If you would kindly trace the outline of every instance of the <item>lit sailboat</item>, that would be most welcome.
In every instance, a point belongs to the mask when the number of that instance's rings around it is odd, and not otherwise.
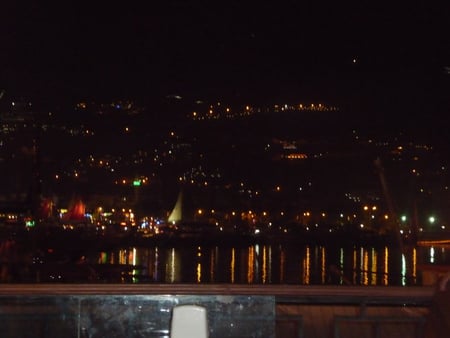
[[[173,209],[169,215],[168,219],[168,223],[171,224],[175,224],[181,222],[182,218],[182,207],[183,197],[183,193],[180,191],[175,205]]]

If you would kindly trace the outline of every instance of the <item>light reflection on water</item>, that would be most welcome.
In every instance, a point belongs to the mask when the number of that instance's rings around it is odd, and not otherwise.
[[[247,284],[297,284],[304,285],[335,284],[370,285],[421,285],[420,277],[417,273],[417,264],[426,263],[448,263],[445,248],[407,248],[404,256],[398,248],[390,247],[346,247],[310,245],[295,246],[283,245],[266,245],[257,244],[244,247],[197,246],[187,247],[137,247],[125,248],[99,253],[95,263],[104,264],[124,264],[133,266],[131,282],[144,282],[167,283],[224,283]]]

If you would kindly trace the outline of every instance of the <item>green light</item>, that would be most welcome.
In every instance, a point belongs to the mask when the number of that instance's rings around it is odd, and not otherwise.
[[[133,182],[133,186],[140,186],[141,185],[141,181],[140,180],[136,180],[134,181]]]
[[[33,220],[29,220],[25,222],[26,227],[34,227],[35,225],[35,221]]]

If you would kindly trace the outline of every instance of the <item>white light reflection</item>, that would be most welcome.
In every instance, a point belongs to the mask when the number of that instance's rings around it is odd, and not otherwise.
[[[255,277],[254,277],[256,281],[259,281],[260,279],[260,266],[259,262],[260,258],[260,248],[258,244],[256,244],[255,247],[255,256],[254,260],[255,270]]]
[[[132,253],[132,258],[131,256],[133,268],[137,265],[136,261],[137,262],[136,256],[137,256],[136,248],[133,248]],[[136,277],[138,274],[138,270],[134,269],[133,269],[131,275],[132,273],[132,278],[133,282],[138,282],[137,278]]]
[[[173,248],[170,250],[168,262],[166,264],[166,281],[172,283],[176,281],[176,253],[174,248]]]
[[[401,283],[403,287],[404,286],[406,285],[406,259],[404,254],[402,254],[402,270],[401,275],[402,279]]]

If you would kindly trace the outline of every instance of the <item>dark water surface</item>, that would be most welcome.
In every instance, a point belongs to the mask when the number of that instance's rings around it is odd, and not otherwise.
[[[423,285],[422,265],[450,265],[450,247],[404,246],[402,251],[397,245],[371,244],[357,245],[335,239],[318,244],[313,241],[294,242],[266,241],[262,243],[235,240],[219,241],[197,240],[193,242],[188,240],[160,241],[105,242],[101,239],[93,237],[86,240],[80,237],[57,235],[59,236],[29,237],[2,240],[0,244],[0,255],[1,261],[0,282],[55,282],[78,283],[92,282],[109,283],[222,283],[245,284],[350,285],[392,286],[415,285]]]
[[[309,245],[277,244],[269,245],[254,244],[246,246],[220,246],[180,245],[169,247],[160,247],[156,246],[119,248],[109,251],[104,251],[89,257],[89,261],[108,266],[125,265],[129,266],[129,282],[139,283],[146,282],[169,283],[225,283],[248,284],[284,284],[317,285],[332,284],[397,286],[402,285],[422,285],[421,271],[417,268],[422,264],[450,264],[449,249],[428,247],[406,247],[403,254],[399,248],[383,246],[373,247],[369,246]]]

